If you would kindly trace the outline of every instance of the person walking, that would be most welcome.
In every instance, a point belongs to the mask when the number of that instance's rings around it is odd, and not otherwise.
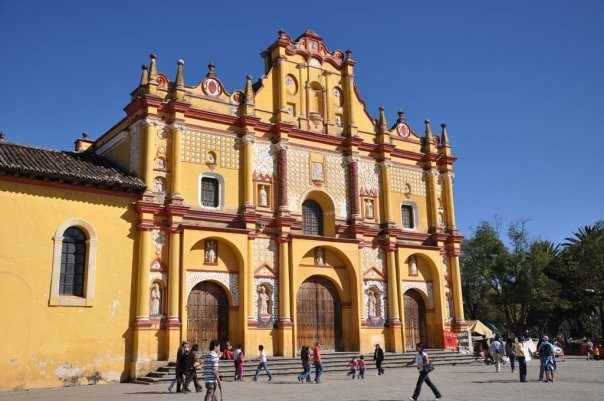
[[[384,353],[380,346],[380,344],[376,344],[373,359],[374,360],[376,364],[376,368],[378,371],[378,375],[380,375],[384,374],[384,370],[382,366],[382,364],[384,360]]]
[[[594,360],[593,342],[588,338],[586,341],[585,346],[587,354],[587,360]]]
[[[499,336],[496,336],[494,340],[492,342],[489,348],[489,352],[495,364],[496,370],[496,372],[500,372],[501,362],[502,362],[503,346],[499,340]]]
[[[243,359],[243,354],[241,349],[241,345],[237,345],[237,347],[233,354],[234,363],[235,371],[234,380],[242,380],[242,373],[241,375],[242,367]]]
[[[356,371],[358,366],[358,364],[356,356],[353,356],[351,360],[348,364],[347,367],[351,368],[347,374],[347,377],[351,375],[352,375],[352,379],[355,379],[356,375]]]
[[[186,368],[187,376],[185,384],[185,392],[189,392],[188,388],[191,381],[193,381],[197,393],[202,392],[202,387],[198,379],[197,372],[197,368],[201,366],[200,357],[201,357],[198,344],[193,344],[190,352],[187,356],[186,363]]]
[[[520,382],[526,382],[527,367],[526,360],[526,351],[523,344],[523,337],[519,335],[518,339],[518,343],[516,344],[515,351],[516,359],[518,363],[519,372],[519,376]]]
[[[185,367],[186,357],[188,353],[188,341],[183,341],[181,345],[177,350],[175,374],[175,378],[168,387],[168,391],[171,392],[176,383],[176,391],[181,393],[181,387],[184,393],[186,377],[185,373],[186,371]]]
[[[516,359],[515,350],[516,345],[514,340],[510,338],[508,338],[505,345],[505,351],[510,361],[511,371],[513,374],[515,371],[515,363]]]
[[[323,370],[321,351],[321,347],[319,342],[315,342],[317,343],[313,349],[313,358],[315,369],[315,377],[314,381],[318,384],[322,382],[320,380]]]
[[[220,342],[217,340],[211,340],[209,347],[209,353],[205,355],[203,366],[203,374],[206,390],[204,401],[219,401],[216,392],[216,388],[220,389],[221,396],[220,398],[222,401],[222,383],[219,374],[219,354]]]
[[[272,375],[268,367],[266,353],[265,354],[263,345],[259,345],[259,349],[260,353],[259,357],[260,361],[257,367],[253,381],[257,381],[259,375],[260,369],[264,369],[269,377],[268,381],[272,381]]]
[[[422,384],[425,382],[433,392],[436,400],[440,400],[442,396],[438,389],[432,382],[428,376],[430,371],[434,369],[431,364],[428,355],[424,350],[425,346],[421,343],[416,343],[416,350],[417,354],[414,359],[407,363],[406,366],[416,365],[419,372],[419,375],[413,395],[409,397],[410,400],[417,401],[421,391]]]
[[[483,335],[480,343],[481,347],[481,351],[483,352],[484,361],[485,365],[490,363],[489,343],[486,337],[486,335]]]
[[[364,379],[365,370],[366,368],[366,364],[364,359],[364,355],[360,355],[358,362],[359,373],[358,376],[359,379]]]
[[[303,372],[298,375],[298,381],[303,382],[305,381],[309,383],[311,382],[311,367],[310,350],[308,346],[302,345],[300,356],[301,358],[303,368]]]

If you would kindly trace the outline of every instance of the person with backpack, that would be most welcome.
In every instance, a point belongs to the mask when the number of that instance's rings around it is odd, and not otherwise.
[[[514,340],[510,338],[508,338],[505,345],[505,352],[509,359],[512,373],[516,372],[515,371],[516,352],[515,354],[515,352],[516,344]]]
[[[303,372],[298,375],[298,381],[303,382],[305,381],[309,383],[311,382],[311,365],[310,348],[306,345],[302,345],[301,351],[300,355],[303,369]]]
[[[553,344],[549,340],[548,336],[544,336],[543,341],[541,345],[538,349],[542,365],[540,371],[545,371],[545,381],[547,382],[551,381],[553,384],[554,380],[555,363],[554,348]]]
[[[442,396],[438,389],[431,381],[428,375],[434,368],[430,361],[426,352],[424,352],[425,346],[421,343],[417,343],[416,346],[417,355],[414,359],[406,364],[406,366],[416,365],[419,371],[419,375],[413,395],[408,397],[411,401],[417,401],[418,398],[421,391],[422,384],[425,382],[432,390],[435,396],[435,401],[440,400]]]

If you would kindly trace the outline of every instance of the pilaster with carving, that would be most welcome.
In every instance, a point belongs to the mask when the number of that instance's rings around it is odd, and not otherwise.
[[[287,151],[288,147],[287,143],[279,142],[276,147],[278,149],[277,153],[278,163],[278,189],[279,193],[278,200],[279,212],[283,214],[288,212],[288,194],[287,190],[288,186],[287,169]]]

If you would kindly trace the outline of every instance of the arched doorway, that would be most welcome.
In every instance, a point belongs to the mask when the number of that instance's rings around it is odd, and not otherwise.
[[[321,343],[324,350],[343,351],[341,308],[340,300],[336,289],[330,281],[322,277],[316,276],[312,276],[303,282],[298,291],[296,303],[297,346],[299,347],[304,344],[311,346],[315,344],[317,341]]]
[[[204,281],[197,284],[191,291],[188,297],[187,306],[187,322],[188,320],[187,340],[192,344],[197,343],[203,353],[207,350],[212,339],[217,339],[221,341],[226,341],[229,336],[229,305],[227,296],[225,292],[219,285],[208,281]]]
[[[420,294],[414,290],[409,290],[404,293],[404,309],[405,331],[405,346],[406,350],[411,350],[415,349],[415,344],[419,342],[426,344],[426,311],[424,302]]]

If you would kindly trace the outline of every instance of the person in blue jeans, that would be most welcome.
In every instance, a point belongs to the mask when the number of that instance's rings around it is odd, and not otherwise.
[[[253,381],[257,381],[259,375],[260,369],[264,369],[269,377],[268,381],[272,381],[272,375],[268,367],[267,362],[267,358],[265,353],[263,349],[264,349],[263,345],[259,345],[259,349],[260,353],[259,357],[260,361],[257,367]]]
[[[303,372],[298,375],[298,381],[302,382],[306,381],[307,382],[311,382],[311,370],[310,353],[309,346],[303,345],[301,349],[301,359],[303,367]]]
[[[315,379],[314,379],[317,384],[321,383],[320,379],[323,371],[323,368],[321,354],[321,347],[319,342],[317,342],[313,350],[313,357],[315,368]]]

